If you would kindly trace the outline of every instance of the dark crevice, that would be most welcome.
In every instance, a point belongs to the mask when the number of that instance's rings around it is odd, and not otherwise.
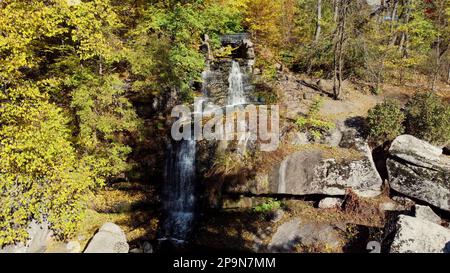
[[[237,200],[242,197],[257,198],[272,198],[280,200],[288,200],[309,201],[319,201],[323,199],[328,197],[343,198],[346,196],[344,195],[338,195],[332,196],[325,194],[307,194],[303,195],[283,194],[277,194],[271,193],[267,194],[263,194],[241,193],[227,193],[222,196],[232,198],[235,200]]]
[[[418,205],[427,206],[431,208],[437,215],[441,217],[441,219],[448,221],[450,221],[450,211],[446,211],[442,209],[424,201],[414,197],[408,196],[391,188],[391,196],[397,196],[407,198],[413,201],[414,201],[414,203]]]
[[[384,145],[376,147],[372,151],[372,158],[375,165],[377,171],[382,179],[382,180],[386,180],[390,177],[388,177],[388,172],[386,162],[389,156],[389,153]]]
[[[443,154],[446,155],[450,156],[450,145],[443,148]]]

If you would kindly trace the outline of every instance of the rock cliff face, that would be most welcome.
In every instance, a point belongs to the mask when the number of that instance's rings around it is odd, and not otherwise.
[[[373,197],[381,194],[382,180],[376,169],[372,159],[369,147],[365,141],[354,129],[347,128],[342,132],[343,136],[338,148],[334,148],[336,153],[344,153],[348,155],[342,158],[329,153],[321,147],[313,146],[301,151],[296,152],[287,156],[277,165],[266,173],[257,175],[255,179],[244,185],[239,185],[228,189],[232,192],[239,193],[250,192],[254,194],[271,194],[304,195],[323,194],[332,196],[341,195],[345,195],[347,190],[351,189],[358,195],[364,197]]]
[[[254,101],[252,94],[254,90],[254,86],[252,84],[253,67],[255,63],[255,55],[254,46],[246,33],[241,34],[225,35],[221,37],[221,43],[223,48],[229,46],[234,49],[230,56],[216,57],[217,58],[208,57],[208,66],[203,74],[203,88],[210,102],[212,102],[218,105],[226,105],[229,88],[229,77],[233,62],[238,62],[242,75],[242,80],[244,91],[247,97],[249,97],[249,101]],[[210,51],[210,49],[206,48],[205,53]]]
[[[390,157],[387,161],[387,165],[389,177],[389,181],[391,188],[403,194],[420,200],[445,210],[450,211],[450,157],[446,156],[442,154],[442,149],[409,135],[403,135],[394,140],[389,151]]]
[[[317,194],[336,195],[344,195],[347,189],[351,189],[360,196],[369,197],[377,196],[380,192],[382,182],[376,171],[373,167],[370,158],[360,154],[361,158],[353,160],[349,159],[338,161],[337,159],[324,156],[321,151],[313,150],[314,151],[300,152],[296,153],[289,156],[277,167],[273,171],[269,179],[269,189],[270,193],[301,195]]]
[[[204,77],[204,89],[209,100],[210,101],[218,105],[222,105],[223,106],[227,104],[228,91],[229,85],[229,77],[232,67],[233,59],[227,58],[220,59],[211,60],[209,70],[207,70],[203,73]],[[252,84],[251,73],[251,67],[246,59],[235,59],[235,61],[239,63],[240,69],[242,73],[243,88],[246,95],[250,98],[254,88]]]

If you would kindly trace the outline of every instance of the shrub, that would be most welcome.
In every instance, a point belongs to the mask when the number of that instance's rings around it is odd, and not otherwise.
[[[406,129],[407,133],[435,144],[444,144],[450,141],[450,106],[435,94],[431,92],[421,92],[415,94],[409,101],[406,106],[405,113],[406,111]]]
[[[238,47],[234,48],[228,45],[228,46],[220,48],[214,52],[214,54],[216,58],[225,58],[231,56],[236,49],[238,49]]]
[[[319,112],[323,102],[321,98],[319,97],[314,99],[313,103],[310,108],[306,116],[302,116],[297,119],[295,123],[299,128],[300,130],[305,131],[309,133],[313,136],[314,140],[320,139],[325,132],[331,129],[336,125],[323,119],[319,116]]]
[[[250,167],[251,163],[246,155],[242,156],[236,153],[230,152],[224,152],[226,153],[221,153],[216,156],[212,167],[209,171],[209,175],[218,174],[225,175],[223,176],[230,175],[235,175],[243,172],[244,169]]]
[[[369,110],[367,120],[369,128],[369,137],[370,141],[374,143],[379,145],[387,141],[391,141],[404,132],[404,128],[403,124],[405,117],[400,108],[397,102],[392,100],[386,100],[383,102],[378,104],[373,108]]]
[[[254,211],[258,213],[266,213],[279,209],[281,206],[281,201],[276,200],[272,198],[268,198],[267,201],[254,207]]]

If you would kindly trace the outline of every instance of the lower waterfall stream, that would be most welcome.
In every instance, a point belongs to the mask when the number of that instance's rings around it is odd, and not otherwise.
[[[163,204],[163,208],[166,214],[166,218],[163,224],[163,233],[164,239],[169,239],[176,242],[184,242],[187,238],[194,219],[195,203],[195,170],[196,144],[196,140],[182,140],[172,144],[170,150],[167,160],[166,165],[165,183],[163,193],[164,200]]]

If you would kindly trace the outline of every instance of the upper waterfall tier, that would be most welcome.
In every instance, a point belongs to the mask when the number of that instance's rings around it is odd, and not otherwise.
[[[246,102],[246,98],[244,92],[243,79],[243,75],[241,71],[239,63],[235,61],[232,61],[232,67],[229,76],[228,80],[229,84],[228,93],[228,105],[238,105],[245,104]]]

